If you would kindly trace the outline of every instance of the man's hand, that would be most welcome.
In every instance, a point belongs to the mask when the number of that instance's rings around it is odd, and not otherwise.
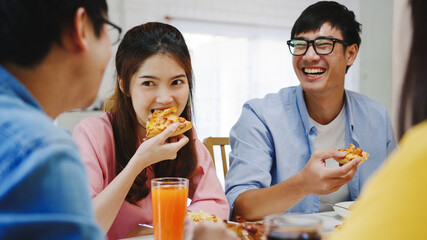
[[[334,149],[315,151],[306,165],[302,170],[291,177],[277,184],[266,188],[252,189],[246,191],[240,194],[236,199],[234,206],[232,218],[236,216],[241,216],[248,220],[259,220],[268,215],[282,213],[288,210],[293,206],[304,198],[311,194],[322,195],[328,194],[338,190],[343,185],[352,179],[357,169],[360,158],[355,159],[341,167],[331,168],[327,168],[325,160],[331,158],[343,158],[347,153]]]
[[[361,159],[357,158],[342,166],[334,168],[327,168],[325,163],[326,159],[333,158],[341,158],[345,157],[346,153],[335,149],[329,149],[323,150],[315,151],[312,155],[309,161],[304,168],[300,173],[305,181],[302,187],[310,194],[325,195],[337,191],[341,186],[350,181],[353,177],[357,169],[357,165],[358,165]]]

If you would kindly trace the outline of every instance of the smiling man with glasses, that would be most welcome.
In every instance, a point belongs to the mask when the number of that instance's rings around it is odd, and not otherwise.
[[[356,58],[361,41],[359,34],[361,25],[356,21],[354,13],[342,5],[331,1],[323,1],[314,4],[305,9],[292,27],[291,38],[287,43],[293,59],[293,67],[300,82],[299,86],[284,88],[277,93],[267,95],[264,99],[249,100],[243,107],[241,116],[230,132],[230,143],[232,150],[230,154],[230,169],[226,177],[226,194],[232,210],[232,216],[241,216],[250,220],[260,219],[267,215],[286,212],[309,213],[333,210],[321,202],[335,203],[342,201],[355,200],[369,176],[378,168],[387,156],[396,146],[395,138],[387,112],[381,104],[360,94],[344,89],[345,74]],[[333,158],[344,157],[337,149],[349,147],[350,142],[371,154],[369,159],[358,168],[359,158],[340,167]]]

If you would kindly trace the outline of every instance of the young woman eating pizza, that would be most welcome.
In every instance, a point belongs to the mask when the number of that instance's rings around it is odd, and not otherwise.
[[[157,177],[176,176],[190,178],[189,197],[192,201],[188,208],[189,212],[202,210],[216,215],[221,218],[228,219],[229,207],[219,181],[209,152],[197,138],[193,128],[183,134],[170,138],[177,128],[177,124],[172,124],[157,136],[146,139],[146,125],[151,112],[176,106],[176,115],[191,121],[192,115],[192,93],[193,85],[191,61],[188,49],[181,33],[175,27],[165,24],[152,22],[135,27],[127,32],[119,46],[115,60],[117,75],[115,91],[104,105],[105,112],[101,117],[84,119],[75,129],[73,135],[79,147],[88,172],[92,196],[98,222],[107,233],[109,239],[123,238],[133,231],[137,231],[138,223],[152,224],[152,208],[150,190],[151,179]]]

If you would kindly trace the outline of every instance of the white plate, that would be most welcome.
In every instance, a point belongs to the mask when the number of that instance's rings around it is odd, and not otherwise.
[[[348,201],[344,202],[340,202],[335,204],[337,206],[333,206],[334,211],[339,215],[344,218],[348,216],[349,212],[349,210],[347,210],[354,202],[355,201]],[[343,209],[346,208],[348,208],[347,209]],[[343,207],[345,208],[342,208]]]

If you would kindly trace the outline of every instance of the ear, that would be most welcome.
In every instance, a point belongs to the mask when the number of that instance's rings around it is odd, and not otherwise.
[[[347,66],[351,66],[354,62],[357,56],[358,52],[358,48],[357,44],[352,44],[354,45],[347,46],[346,50],[346,54]]]
[[[127,96],[127,95],[124,90],[124,84],[123,80],[119,77],[118,78],[118,82],[120,90],[123,94]]]
[[[68,49],[75,51],[84,51],[88,50],[89,46],[88,31],[92,31],[92,24],[90,20],[87,15],[86,10],[81,7],[76,10],[74,15],[72,24],[66,31],[62,39],[63,45]]]

